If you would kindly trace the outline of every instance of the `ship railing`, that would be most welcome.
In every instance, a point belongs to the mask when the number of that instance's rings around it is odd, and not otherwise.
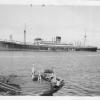
[[[24,42],[19,41],[15,41],[15,43],[25,45],[33,45],[33,43],[29,42],[24,43]]]

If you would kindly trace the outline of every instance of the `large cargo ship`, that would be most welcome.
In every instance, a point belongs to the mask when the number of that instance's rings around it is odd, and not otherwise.
[[[6,41],[2,40],[0,42],[0,51],[95,51],[93,52],[97,51],[97,47],[89,46],[74,46],[73,44],[69,43],[70,44],[64,43],[61,42],[61,38],[60,36],[56,36],[56,38],[54,40],[50,41],[44,41],[44,40],[40,38],[36,38],[34,39],[34,43],[27,43],[26,40],[26,30],[24,30],[24,42],[19,42],[13,41],[11,38],[10,41]]]
[[[0,41],[0,51],[97,51],[97,47],[93,47],[87,46],[84,47],[80,46],[75,46],[72,44],[58,43],[60,41],[56,40],[55,42],[49,41],[41,41],[41,39],[40,38],[36,38],[34,43],[26,43],[22,42],[24,43],[20,42],[8,41]],[[57,37],[55,38],[59,38],[61,37]]]

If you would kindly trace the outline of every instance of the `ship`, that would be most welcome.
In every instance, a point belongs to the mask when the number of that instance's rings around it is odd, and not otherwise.
[[[63,43],[61,42],[61,38],[60,36],[56,36],[52,41],[44,41],[44,40],[40,38],[36,38],[34,39],[34,43],[27,43],[26,40],[26,28],[24,31],[24,41],[22,42],[12,40],[12,36],[10,36],[10,40],[8,41],[0,40],[0,51],[56,51],[54,52],[59,51],[65,51],[63,52],[68,51],[91,51],[95,52],[97,51],[97,47],[89,46],[75,46],[71,43]],[[86,35],[85,38],[86,40]]]

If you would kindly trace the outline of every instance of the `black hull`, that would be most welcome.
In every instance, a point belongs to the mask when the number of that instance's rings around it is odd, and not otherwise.
[[[76,51],[87,51],[96,52],[97,51],[97,47],[82,47],[84,48],[79,47],[81,48],[76,48]]]
[[[28,44],[12,42],[0,41],[0,51],[52,51],[56,52],[59,51],[63,52],[68,51],[91,51],[96,52],[97,51],[97,47],[81,47],[67,46],[59,46],[55,45],[57,46],[53,45],[42,45]]]

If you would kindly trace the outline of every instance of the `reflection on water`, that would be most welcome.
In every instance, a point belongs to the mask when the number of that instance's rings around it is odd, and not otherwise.
[[[46,68],[54,67],[54,69],[57,75],[65,80],[65,85],[61,90],[54,94],[55,95],[72,95],[87,96],[91,96],[100,95],[100,52],[23,52],[13,51],[8,52],[0,52],[0,74],[8,75],[11,74],[17,74],[19,77],[18,81],[20,84],[22,88],[24,93],[29,95],[41,93],[43,91],[44,91],[49,88],[49,84],[45,82],[38,83],[32,82],[31,77],[31,72],[32,64],[34,63],[36,67],[37,70],[42,70]]]

